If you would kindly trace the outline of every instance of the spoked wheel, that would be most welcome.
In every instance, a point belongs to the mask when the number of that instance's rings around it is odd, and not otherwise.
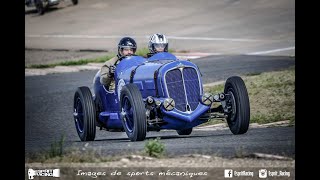
[[[121,120],[126,133],[128,137],[131,141],[142,141],[145,139],[146,135],[147,126],[146,121],[146,114],[145,105],[142,98],[141,93],[135,84],[127,84],[122,88],[120,97],[121,115]]]
[[[81,141],[92,141],[95,139],[96,129],[96,112],[95,107],[90,90],[88,87],[79,87],[75,93],[74,98],[74,113],[73,113],[76,129]]]
[[[233,134],[242,134],[246,133],[249,127],[250,117],[250,109],[248,93],[245,85],[243,80],[238,76],[234,76],[227,79],[224,90],[224,93],[228,96],[226,100],[226,105],[228,108],[229,113],[227,113],[227,121],[229,128]]]
[[[189,129],[177,130],[177,133],[180,135],[190,135],[192,132],[193,128],[187,128]]]

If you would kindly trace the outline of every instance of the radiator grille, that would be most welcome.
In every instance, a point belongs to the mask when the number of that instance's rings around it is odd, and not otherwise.
[[[199,81],[197,73],[195,69],[193,68],[184,68],[183,73],[184,80],[185,84],[187,97],[189,105],[191,106],[191,110],[195,110],[197,107],[199,103],[200,89],[199,85]]]
[[[176,109],[183,112],[187,111],[187,102],[189,105],[189,107],[191,111],[195,110],[197,107],[199,103],[200,90],[199,81],[198,75],[195,69],[190,67],[186,67],[182,69],[182,74],[180,69],[174,69],[167,72],[165,77],[166,79],[167,90],[169,97],[174,99],[176,104]]]

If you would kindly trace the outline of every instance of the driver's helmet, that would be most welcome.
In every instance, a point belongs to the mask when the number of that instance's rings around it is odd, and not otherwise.
[[[168,52],[168,40],[164,34],[156,33],[158,34],[154,34],[150,37],[148,46],[150,53],[158,53],[157,49],[159,48],[163,49],[163,52]]]
[[[121,39],[118,44],[118,58],[120,58],[124,56],[123,53],[122,54],[124,48],[129,48],[133,49],[133,54],[135,54],[137,47],[137,45],[134,39],[130,37],[125,37]]]

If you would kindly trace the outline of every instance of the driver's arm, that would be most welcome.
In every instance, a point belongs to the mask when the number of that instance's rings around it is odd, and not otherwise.
[[[100,70],[100,83],[106,86],[109,86],[112,80],[113,80],[113,76],[110,76],[110,75],[109,71],[111,66],[113,66],[118,59],[119,58],[115,57],[109,60],[104,63]]]

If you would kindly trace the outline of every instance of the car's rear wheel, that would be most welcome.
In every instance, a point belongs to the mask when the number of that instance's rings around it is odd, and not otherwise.
[[[96,112],[94,103],[90,89],[87,87],[78,87],[76,91],[74,97],[74,114],[73,112],[75,124],[77,132],[81,141],[92,141],[95,139],[96,131]]]
[[[143,101],[141,93],[138,88],[135,84],[127,84],[122,88],[120,97],[121,115],[121,120],[126,133],[128,137],[131,141],[142,141],[145,139],[146,135],[147,128],[146,119],[146,114],[145,105]]]
[[[187,128],[189,129],[177,130],[177,133],[180,135],[190,135],[192,132],[193,128]]]
[[[250,117],[250,109],[248,93],[244,82],[241,77],[235,76],[231,76],[233,77],[228,78],[225,85],[224,92],[226,94],[229,96],[226,101],[226,104],[228,108],[229,113],[227,113],[227,121],[229,128],[233,134],[242,134],[246,133],[249,127]]]

